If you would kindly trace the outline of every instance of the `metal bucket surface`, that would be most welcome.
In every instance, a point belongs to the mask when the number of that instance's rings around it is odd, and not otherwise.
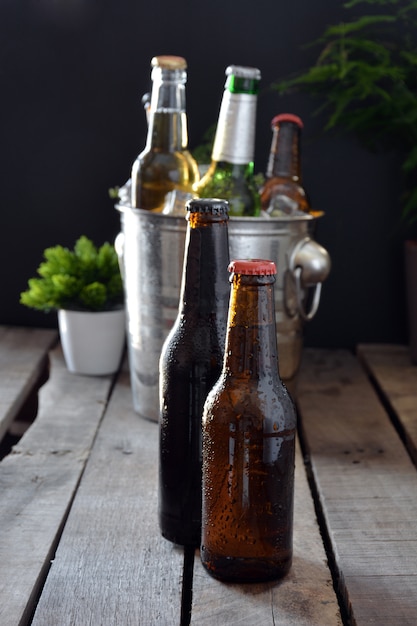
[[[125,290],[129,360],[134,409],[142,416],[157,421],[159,412],[159,357],[163,343],[177,315],[183,267],[186,227],[186,218],[153,213],[123,205],[117,205],[121,215],[122,246],[119,254]],[[297,374],[301,360],[303,323],[312,317],[303,310],[307,288],[317,288],[326,277],[330,268],[330,262],[326,251],[314,241],[310,235],[315,218],[307,215],[302,217],[282,218],[229,218],[229,236],[230,258],[263,258],[275,261],[279,270],[275,287],[275,304],[280,373],[291,393],[295,396]],[[313,315],[319,303],[317,298]],[[303,282],[303,275],[309,278]]]

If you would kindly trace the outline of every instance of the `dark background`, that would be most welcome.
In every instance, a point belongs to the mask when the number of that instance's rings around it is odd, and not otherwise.
[[[316,237],[330,252],[333,268],[323,287],[321,304],[316,318],[306,325],[305,344],[326,347],[354,347],[357,342],[407,342],[403,269],[403,229],[400,224],[401,169],[397,155],[374,155],[361,148],[354,137],[322,133],[322,119],[312,114],[318,104],[306,95],[279,96],[269,88],[271,83],[313,63],[317,51],[303,46],[321,34],[325,26],[345,17],[341,2],[334,0],[294,0],[290,2],[213,0],[209,3],[194,3],[189,0],[143,2],[130,0],[2,0],[0,5],[1,155],[1,283],[0,324],[55,326],[57,317],[30,310],[19,304],[19,295],[40,263],[44,247],[59,244],[70,246],[84,233],[98,244],[114,239],[119,229],[119,218],[107,189],[126,182],[132,163],[145,144],[146,125],[140,97],[150,86],[150,59],[157,54],[182,54],[188,61],[187,105],[190,149],[199,144],[205,131],[217,118],[227,64],[258,66],[262,72],[262,90],[258,105],[255,171],[265,171],[271,138],[270,119],[279,112],[294,112],[304,119],[303,156],[304,183],[316,208],[326,211]]]

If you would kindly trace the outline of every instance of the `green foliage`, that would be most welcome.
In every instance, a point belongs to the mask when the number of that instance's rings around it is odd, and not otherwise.
[[[282,94],[296,90],[302,90],[318,98],[320,103],[316,111],[326,117],[325,129],[340,128],[356,133],[366,147],[373,150],[398,150],[401,155],[405,177],[405,188],[403,214],[405,221],[410,224],[417,220],[417,0],[352,0],[343,4],[347,14],[347,21],[326,28],[323,35],[312,45],[321,47],[315,64],[304,72],[271,85]],[[369,5],[369,15],[355,15],[354,10],[359,5]]]
[[[123,302],[123,288],[117,256],[114,247],[106,242],[98,249],[88,237],[82,236],[76,242],[72,251],[59,245],[44,250],[44,260],[37,269],[38,276],[28,280],[28,289],[21,293],[20,301],[23,305],[48,312],[54,309],[67,309],[93,311],[109,310],[121,306]]]
[[[199,165],[210,164],[211,158],[212,148],[216,131],[217,123],[214,123],[209,126],[203,135],[202,142],[198,145],[192,150],[192,155]]]
[[[118,200],[119,198],[119,191],[120,187],[118,186],[111,188],[108,190],[109,198],[112,199]]]

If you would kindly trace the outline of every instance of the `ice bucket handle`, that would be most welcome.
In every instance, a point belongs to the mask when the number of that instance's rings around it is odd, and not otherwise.
[[[313,287],[314,291],[313,298],[311,305],[310,311],[306,313],[303,298],[304,293],[301,284],[302,267],[297,267],[293,273],[295,281],[297,305],[299,314],[304,321],[308,321],[312,319],[315,315],[318,309],[319,304],[320,300],[322,283],[320,282]]]
[[[123,282],[124,280],[124,232],[119,232],[115,239],[114,246],[118,259],[119,267]]]
[[[328,252],[320,245],[309,237],[305,237],[299,241],[292,251],[289,261],[289,269],[293,276],[295,284],[296,297],[298,312],[303,320],[308,321],[312,319],[317,312],[320,300],[322,283],[327,277],[330,271],[331,264]],[[305,308],[305,288],[313,288],[314,292],[312,297],[310,310],[307,312]]]

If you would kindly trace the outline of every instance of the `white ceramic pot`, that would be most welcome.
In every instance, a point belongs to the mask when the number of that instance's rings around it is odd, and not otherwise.
[[[64,310],[58,310],[58,320],[61,343],[66,364],[70,372],[91,375],[106,375],[116,372],[120,364],[125,341],[125,312],[123,308],[118,310],[101,312],[87,312]]]

